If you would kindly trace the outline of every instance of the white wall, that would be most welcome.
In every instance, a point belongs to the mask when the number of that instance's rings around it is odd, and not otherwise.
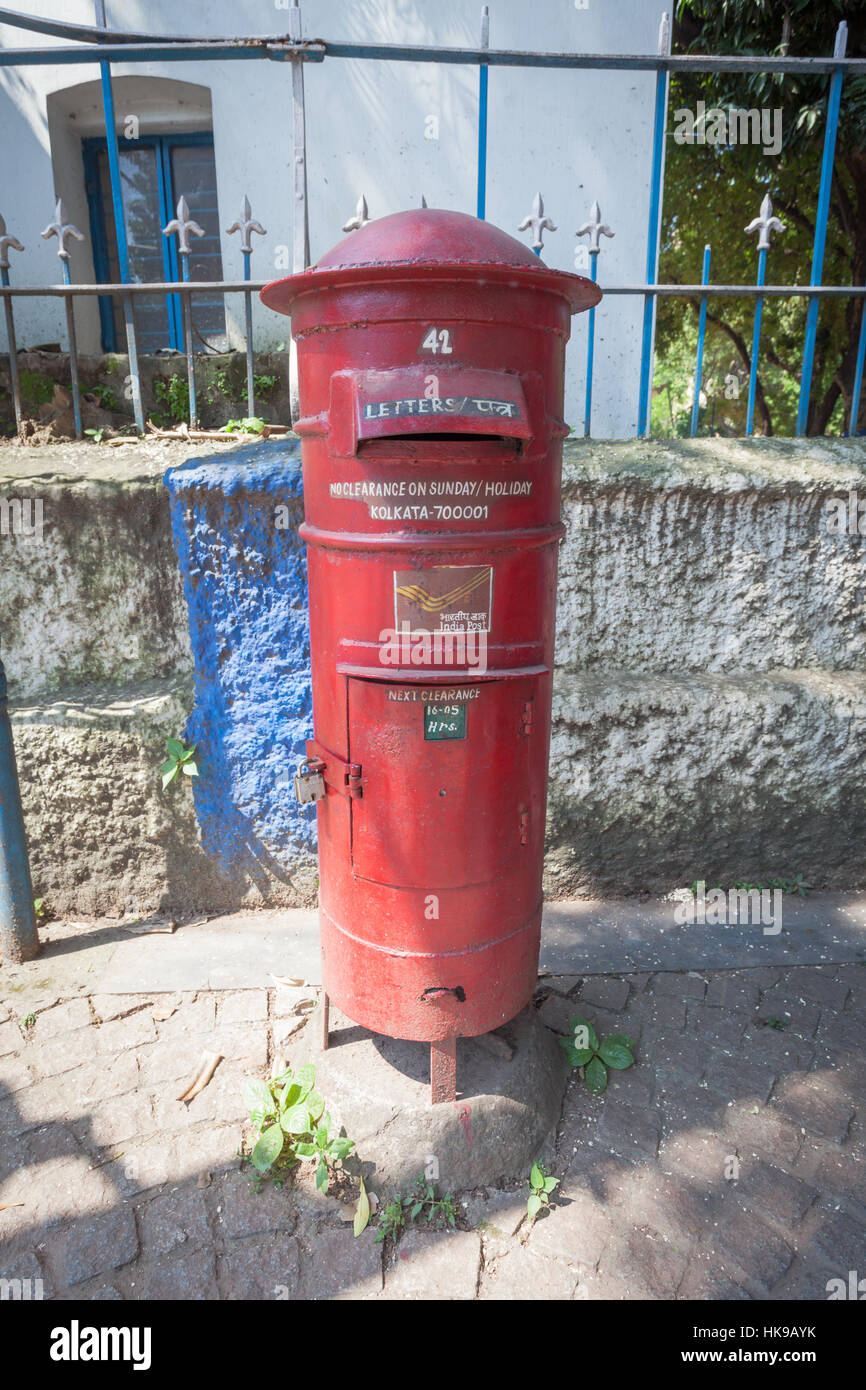
[[[546,234],[545,262],[573,270],[576,228],[584,221],[595,198],[617,237],[603,243],[598,279],[617,283],[641,281],[644,273],[654,74],[492,68],[489,77],[488,219],[514,234],[538,189],[559,231]],[[332,59],[305,66],[311,250],[313,260],[337,241],[363,190],[373,217],[418,204],[423,191],[429,205],[475,212],[478,70],[471,67]],[[285,272],[285,250],[291,246],[291,73],[289,65],[254,60],[224,63],[115,64],[114,76],[161,77],[210,89],[221,225],[233,222],[245,192],[269,236],[254,239],[253,275],[263,278]],[[45,244],[38,234],[52,217],[55,184],[62,185],[82,231],[88,231],[76,149],[76,121],[91,124],[66,96],[48,105],[48,95],[98,78],[94,65],[0,69],[0,188],[6,190],[0,210],[27,250],[12,260],[16,283],[45,283],[60,279],[55,240]],[[655,52],[662,0],[592,0],[581,10],[570,0],[491,0],[491,46],[552,51]],[[476,45],[481,5],[474,0],[309,0],[302,7],[304,36],[437,45]],[[108,27],[207,36],[284,33],[287,29],[286,0],[106,0]],[[642,300],[609,298],[597,312],[593,432],[598,437],[622,437],[635,433]],[[65,338],[61,303],[22,299],[15,304],[20,346]],[[567,419],[582,430],[586,317],[576,321],[568,366]],[[92,0],[27,0],[28,12],[84,24],[94,23]],[[256,303],[254,315],[257,346],[273,346],[286,339],[288,324]],[[63,42],[0,26],[0,43],[7,47],[53,46]],[[92,307],[78,311],[82,350],[98,351],[98,322]],[[237,235],[223,238],[223,274],[241,278],[242,260]],[[73,249],[73,278],[93,279],[89,241]],[[232,340],[241,344],[242,300],[233,296],[227,303]],[[134,99],[119,82],[118,120]],[[429,116],[438,118],[439,140],[424,138]]]

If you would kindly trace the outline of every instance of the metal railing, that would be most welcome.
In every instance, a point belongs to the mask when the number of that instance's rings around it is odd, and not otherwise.
[[[250,279],[251,231],[263,232],[245,199],[240,216],[228,231],[241,233],[245,280],[192,281],[189,276],[189,236],[201,234],[183,198],[163,234],[177,236],[183,282],[135,282],[131,278],[112,87],[111,63],[264,60],[292,65],[293,269],[296,273],[310,264],[309,239],[304,64],[342,58],[441,63],[479,67],[476,215],[485,217],[487,174],[488,76],[491,66],[656,72],[645,284],[605,285],[605,295],[643,296],[640,378],[638,392],[638,436],[648,436],[654,364],[655,319],[660,297],[699,299],[699,320],[690,433],[697,433],[702,378],[707,302],[710,297],[755,297],[746,433],[753,431],[763,299],[806,297],[807,303],[796,432],[805,434],[812,389],[820,299],[865,296],[866,286],[822,285],[832,175],[844,78],[866,74],[866,59],[846,58],[847,25],[839,24],[832,57],[672,55],[670,17],[662,14],[656,55],[549,53],[490,49],[488,5],[483,7],[479,47],[461,48],[302,39],[298,0],[288,11],[289,33],[272,37],[203,39],[107,31],[103,0],[97,0],[97,29],[51,21],[0,9],[0,23],[71,41],[73,46],[0,49],[0,67],[94,63],[99,66],[118,259],[120,284],[72,284],[66,240],[82,235],[66,221],[61,202],[44,236],[57,235],[64,283],[37,287],[10,285],[9,249],[24,250],[0,218],[0,295],[3,299],[9,347],[11,385],[17,423],[23,418],[17,369],[13,299],[29,295],[61,297],[65,300],[76,435],[82,434],[73,302],[76,296],[118,296],[122,299],[136,429],[145,431],[133,303],[136,294],[181,294],[191,427],[198,421],[190,304],[195,291],[244,294],[248,412],[255,414],[251,295],[267,282]],[[767,197],[747,231],[758,232],[758,272],[755,285],[709,284],[710,256],[706,247],[700,285],[657,283],[664,185],[664,154],[671,73],[824,73],[830,78],[809,286],[764,284],[771,233],[781,227]],[[577,236],[590,238],[586,249],[589,274],[596,280],[601,236],[613,236],[595,203]],[[856,433],[866,350],[866,311],[862,312],[848,429]],[[531,230],[533,251],[542,252],[544,230],[556,230],[539,195],[518,230]],[[591,433],[594,356],[595,310],[589,311],[584,436]],[[297,411],[294,341],[289,344],[293,419]],[[355,216],[343,226],[348,231],[368,220],[363,194]]]

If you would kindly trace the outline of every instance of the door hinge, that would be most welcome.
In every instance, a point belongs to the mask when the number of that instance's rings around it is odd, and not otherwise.
[[[520,814],[519,821],[520,843],[524,845],[528,843],[529,829],[529,812],[524,810]]]
[[[534,702],[530,700],[524,703],[522,718],[523,734],[528,737],[532,731],[533,723],[533,708]]]
[[[356,799],[363,796],[362,769],[360,764],[344,760],[314,740],[308,740],[306,744],[307,766],[310,770],[320,772],[323,776],[326,787],[339,794]]]

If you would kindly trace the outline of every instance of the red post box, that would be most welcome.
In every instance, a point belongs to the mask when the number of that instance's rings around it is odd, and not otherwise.
[[[584,277],[550,270],[527,248],[495,227],[464,214],[426,209],[388,216],[353,232],[311,269],[265,287],[263,303],[290,316],[297,345],[305,506],[315,735],[295,783],[301,800],[317,800],[324,995],[358,1024],[389,1036],[430,1042],[433,1100],[454,1097],[457,1037],[487,1033],[514,1017],[531,999],[537,978],[560,514],[564,356],[572,314],[598,303],[600,290]]]

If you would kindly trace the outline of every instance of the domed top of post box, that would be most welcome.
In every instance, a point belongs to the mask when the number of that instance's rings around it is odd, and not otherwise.
[[[563,296],[576,313],[598,304],[603,292],[587,277],[549,269],[528,247],[492,224],[459,212],[427,208],[401,212],[372,221],[346,236],[314,266],[301,273],[269,283],[260,293],[266,307],[290,315],[295,298],[314,290],[399,279],[467,279],[473,282],[536,288]]]

